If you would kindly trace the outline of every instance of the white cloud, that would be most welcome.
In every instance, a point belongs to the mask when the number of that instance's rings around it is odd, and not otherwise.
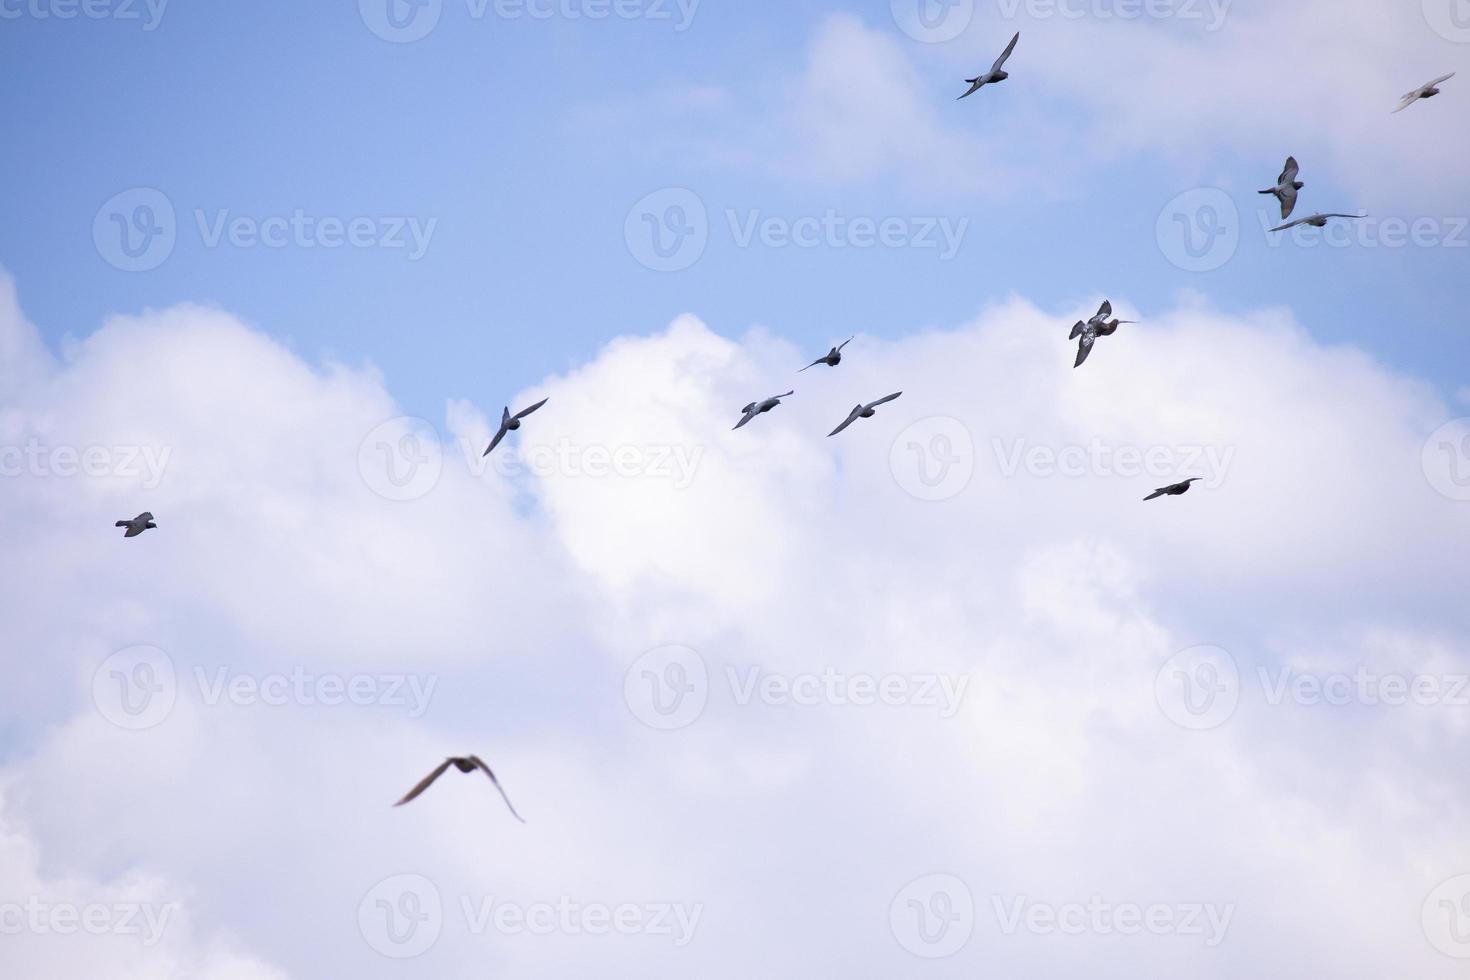
[[[981,907],[974,939],[934,975],[1121,976],[1458,976],[1420,930],[1420,907],[1437,883],[1470,870],[1465,792],[1443,760],[1465,755],[1464,708],[1270,704],[1257,670],[1466,672],[1461,580],[1470,510],[1435,493],[1420,466],[1422,442],[1453,410],[1427,385],[1386,371],[1361,352],[1315,344],[1280,311],[1230,318],[1196,305],[1119,331],[1077,372],[1065,331],[1078,311],[1042,312],[1017,298],[963,327],[888,343],[859,337],[841,368],[792,377],[806,352],[760,330],[732,342],[686,316],[661,333],[617,340],[588,363],[529,392],[552,399],[503,450],[571,449],[540,476],[471,472],[498,406],[451,405],[442,478],[420,500],[384,501],[358,466],[363,438],[399,411],[376,374],[310,365],[221,312],[191,307],[112,321],[53,364],[16,314],[0,321],[0,376],[28,379],[0,397],[5,445],[38,433],[51,445],[126,442],[174,447],[173,464],[153,494],[128,478],[11,477],[0,487],[15,543],[0,576],[0,610],[18,640],[4,649],[14,746],[3,771],[4,879],[20,894],[182,896],[189,927],[158,953],[201,976],[399,975],[358,930],[359,907],[376,883],[408,872],[433,881],[449,913],[420,965],[437,976],[904,975],[920,964],[888,933],[889,903],[909,880],[940,871],[965,879]],[[1208,950],[1197,937],[1002,935],[991,907],[1024,896],[1035,902],[1216,903],[1234,909],[1225,941]],[[192,669],[224,667],[255,679],[278,672],[433,675],[439,686],[423,719],[394,706],[210,704]],[[726,669],[779,675],[973,675],[966,701],[953,719],[925,707],[739,705]],[[527,907],[562,904],[699,907],[695,939],[682,949],[665,935],[474,934],[459,899]],[[699,650],[712,678],[705,715],[685,730],[654,732],[624,705],[624,671],[646,650],[673,642]],[[166,649],[178,671],[178,705],[158,727],[132,733],[111,725],[92,702],[93,673],[110,653],[141,642]],[[1157,706],[1156,675],[1172,654],[1202,643],[1229,648],[1244,678],[1235,717],[1209,732],[1180,729]],[[915,422],[950,416],[975,445],[974,479],[950,500],[926,503],[906,492]],[[484,753],[530,823],[516,824],[480,780],[453,774],[410,808],[388,804],[449,751]],[[1005,475],[1016,443],[1066,458],[1103,448],[1161,449],[1165,472],[1118,475],[1086,453],[1080,476],[1054,475],[1033,456]],[[658,472],[587,476],[588,450],[682,448],[699,463],[683,489]],[[1142,503],[1143,494],[1191,468],[1189,449],[1234,450],[1218,479],[1182,498]],[[91,952],[27,937],[37,976],[93,976]],[[833,440],[824,436],[853,403],[902,387],[904,396]],[[739,406],[792,382],[798,395],[736,433]],[[115,538],[112,519],[147,507],[161,528],[132,542]]]

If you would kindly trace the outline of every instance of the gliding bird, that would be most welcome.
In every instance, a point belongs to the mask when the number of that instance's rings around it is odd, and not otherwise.
[[[794,391],[789,391],[784,394],[771,397],[759,402],[752,402],[742,409],[743,417],[732,430],[742,428],[758,415],[766,413],[772,410],[780,404],[782,399],[794,395]]]
[[[1392,112],[1396,113],[1401,111],[1420,99],[1430,98],[1441,93],[1439,85],[1444,82],[1454,77],[1455,73],[1451,72],[1432,81],[1402,96],[1400,103]]]
[[[152,512],[145,512],[130,520],[120,520],[116,522],[115,527],[127,529],[124,538],[132,538],[142,534],[145,530],[157,528]]]
[[[1325,227],[1329,220],[1333,218],[1353,219],[1355,220],[1367,217],[1367,215],[1335,213],[1318,213],[1307,217],[1291,221],[1270,229],[1271,232],[1278,232],[1291,229],[1300,225],[1307,225],[1319,228]]]
[[[1190,478],[1184,482],[1159,489],[1144,499],[1146,501],[1150,501],[1163,496],[1179,496],[1188,492],[1191,487],[1193,482],[1198,482],[1203,478]]]
[[[497,789],[515,818],[525,824],[524,819],[518,814],[492,770],[476,755],[465,757],[449,757],[412,789],[394,806],[401,806],[412,801],[420,795],[452,766],[462,773],[470,773],[479,770],[484,772]]]
[[[503,408],[503,416],[499,429],[482,456],[487,456],[496,448],[509,432],[521,429],[522,420],[536,411],[546,404],[549,399],[543,400],[513,416],[509,412],[508,407]]]
[[[831,348],[828,354],[816,360],[799,371],[801,373],[820,364],[824,364],[830,367],[836,367],[842,362],[842,355],[841,351],[855,338],[851,337],[840,345]]]
[[[1304,187],[1304,183],[1296,179],[1299,172],[1299,166],[1294,156],[1289,156],[1275,186],[1271,188],[1259,191],[1260,195],[1274,195],[1280,203],[1282,220],[1289,218],[1296,204],[1299,190]]]
[[[898,392],[884,397],[868,404],[855,406],[845,421],[829,434],[829,438],[838,434],[860,418],[870,418],[875,415],[877,407],[895,400],[901,396],[902,392]]]
[[[1110,301],[1104,301],[1096,315],[1086,322],[1078,321],[1072,329],[1068,339],[1079,339],[1079,346],[1074,368],[1080,367],[1089,356],[1097,338],[1101,336],[1110,336],[1115,333],[1119,325],[1137,321],[1125,321],[1115,318],[1110,321],[1106,319],[1113,313]]]
[[[965,79],[971,86],[969,90],[957,99],[963,99],[971,95],[985,85],[991,83],[997,83],[1005,80],[1010,76],[1001,68],[1015,49],[1019,36],[1018,31],[1013,37],[1004,51],[996,60],[989,71],[974,78]]]

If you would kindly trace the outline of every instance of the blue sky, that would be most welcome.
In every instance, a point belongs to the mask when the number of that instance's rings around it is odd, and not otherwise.
[[[946,44],[921,44],[899,31],[888,3],[698,3],[685,30],[677,6],[643,6],[669,19],[474,18],[464,0],[448,0],[436,29],[417,43],[391,44],[372,34],[353,3],[305,5],[268,0],[246,6],[167,5],[152,32],[143,20],[19,18],[2,23],[0,53],[16,79],[0,96],[19,143],[0,163],[9,217],[0,228],[0,261],[18,277],[26,310],[51,340],[90,334],[106,315],[193,301],[219,305],[291,344],[303,357],[380,365],[404,404],[432,419],[449,396],[498,400],[588,356],[614,335],[657,329],[680,312],[695,312],[726,336],[760,323],[814,350],[856,331],[891,337],[963,321],[1014,292],[1057,312],[1061,331],[1075,308],[1097,294],[1124,298],[1146,315],[1174,304],[1187,289],[1227,312],[1288,305],[1317,339],[1362,345],[1388,363],[1454,389],[1470,348],[1464,317],[1470,233],[1435,248],[1270,248],[1260,230],[1261,197],[1288,151],[1304,160],[1303,211],[1370,208],[1381,217],[1448,217],[1465,198],[1416,200],[1384,172],[1371,193],[1328,162],[1337,151],[1318,103],[1286,101],[1274,115],[1302,114],[1295,142],[1257,138],[1238,145],[1117,147],[1088,160],[1024,122],[1105,135],[1108,122],[1053,84],[1022,84],[1053,32],[1079,39],[1096,18],[1026,24],[982,6],[966,34]],[[1024,179],[987,178],[995,161],[903,159],[887,171],[843,177],[783,165],[781,113],[833,14],[849,15],[908,59],[942,124],[961,136],[1016,142]],[[729,230],[728,210],[789,220],[827,214],[969,221],[957,254],[927,248],[742,247]],[[298,211],[315,218],[406,218],[432,229],[426,251],[209,246],[199,228],[225,213],[261,220]],[[1209,185],[1227,188],[1240,209],[1247,238],[1225,267],[1201,274],[1172,266],[1154,234],[1158,214],[1175,194]],[[708,207],[714,232],[700,262],[677,273],[653,273],[633,260],[623,234],[633,202],[667,186],[693,188]],[[132,274],[108,266],[93,244],[92,222],[105,201],[135,186],[161,189],[176,209],[179,243],[162,267]],[[1013,24],[1024,32],[1009,84],[954,103],[961,65],[988,65]],[[1439,60],[1398,65],[1405,87],[1464,59],[1460,47],[1429,36]],[[1170,40],[1203,36],[1188,23],[1101,23],[1101,28]],[[1283,59],[1253,66],[1289,89],[1301,66]],[[1368,103],[1360,111],[1411,127],[1424,122]],[[969,171],[975,185],[954,187],[923,172]],[[1219,37],[1257,13],[1237,4]],[[1444,100],[1419,109],[1461,118]]]

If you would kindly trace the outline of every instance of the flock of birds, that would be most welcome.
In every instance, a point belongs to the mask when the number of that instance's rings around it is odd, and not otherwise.
[[[1361,219],[1367,215],[1339,213],[1319,213],[1289,221],[1305,183],[1298,179],[1301,170],[1295,156],[1289,156],[1275,185],[1258,193],[1278,199],[1283,223],[1270,230],[1277,233],[1301,225],[1324,227],[1332,218]],[[474,755],[447,758],[394,805],[399,807],[416,799],[452,767],[462,773],[483,772],[501,795],[513,816],[524,823],[492,770],[480,757]],[[1079,341],[1073,369],[1080,367],[1089,357],[1098,338],[1113,335],[1121,325],[1137,322],[1114,318],[1111,302],[1106,300],[1091,319],[1074,323],[1069,338]],[[1018,31],[988,71],[966,81],[971,87],[958,98],[965,99],[987,85],[1005,81],[1010,75],[1002,68],[1016,48],[1020,35]],[[483,455],[488,457],[510,433],[520,430],[524,420],[547,404],[547,398],[513,415],[505,406],[498,429]],[[734,430],[741,429],[759,416],[770,412],[795,394],[794,390],[745,405]],[[860,419],[873,418],[877,408],[901,397],[900,391],[864,404],[857,404],[828,437],[836,436]],[[1394,114],[1421,100],[1439,95],[1441,84],[1455,76],[1453,71],[1404,94]],[[145,512],[130,520],[119,520],[115,527],[126,528],[124,538],[133,538],[158,527],[151,512]],[[820,365],[834,368],[843,363],[843,350],[855,339],[851,337],[798,371],[802,373]],[[1185,494],[1202,478],[1196,477],[1153,491],[1144,501]]]

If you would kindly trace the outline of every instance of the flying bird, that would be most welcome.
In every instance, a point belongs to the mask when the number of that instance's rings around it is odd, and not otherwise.
[[[1272,233],[1291,229],[1300,225],[1308,225],[1319,228],[1325,227],[1329,220],[1334,218],[1353,219],[1361,219],[1367,217],[1367,215],[1335,213],[1319,213],[1306,217],[1288,222],[1270,229]]]
[[[794,391],[788,391],[787,393],[762,400],[764,401],[750,403],[742,409],[743,417],[733,429],[738,429],[744,426],[757,416],[771,411],[780,404],[782,399],[794,395]]]
[[[1194,482],[1199,482],[1202,478],[1191,478],[1183,482],[1159,489],[1144,499],[1146,501],[1150,501],[1163,496],[1179,496],[1188,492]]]
[[[877,407],[895,400],[901,396],[902,392],[898,392],[884,397],[865,405],[860,404],[854,407],[846,419],[835,429],[829,434],[829,438],[840,433],[860,418],[870,418],[875,415]]]
[[[1019,31],[1013,37],[1004,51],[996,60],[989,71],[974,78],[964,79],[972,87],[957,99],[963,99],[973,94],[986,84],[1002,82],[1010,76],[1001,68],[1015,49],[1019,36]]]
[[[855,338],[851,337],[840,345],[832,347],[828,354],[816,360],[799,371],[801,373],[820,364],[824,364],[830,367],[836,367],[842,362],[842,355],[841,351]]]
[[[1137,322],[1117,319],[1107,320],[1112,313],[1111,301],[1104,301],[1096,314],[1088,322],[1077,321],[1072,329],[1068,339],[1079,339],[1079,346],[1074,368],[1080,367],[1089,356],[1098,337],[1113,335],[1120,324]]]
[[[145,530],[157,528],[153,514],[149,512],[145,512],[130,520],[120,520],[116,522],[115,527],[120,528],[127,528],[124,538],[132,538],[142,534]]]
[[[1296,204],[1299,190],[1304,187],[1304,183],[1296,179],[1299,172],[1299,166],[1294,156],[1289,156],[1275,186],[1258,192],[1264,195],[1274,195],[1281,205],[1281,218],[1285,220],[1289,218]]]
[[[509,412],[508,407],[504,407],[502,420],[498,430],[482,457],[487,456],[498,446],[508,433],[520,429],[523,419],[535,412],[547,403],[550,399],[545,399],[513,416]]]
[[[479,756],[472,755],[467,757],[449,757],[411,790],[394,806],[401,806],[410,802],[419,796],[452,766],[466,774],[479,770],[484,772],[499,792],[513,816],[521,822],[526,823],[515,809],[494,773]]]
[[[1396,113],[1401,111],[1420,99],[1430,98],[1441,93],[1439,85],[1444,82],[1454,77],[1455,73],[1451,72],[1407,93],[1401,97],[1400,104],[1391,112]]]

